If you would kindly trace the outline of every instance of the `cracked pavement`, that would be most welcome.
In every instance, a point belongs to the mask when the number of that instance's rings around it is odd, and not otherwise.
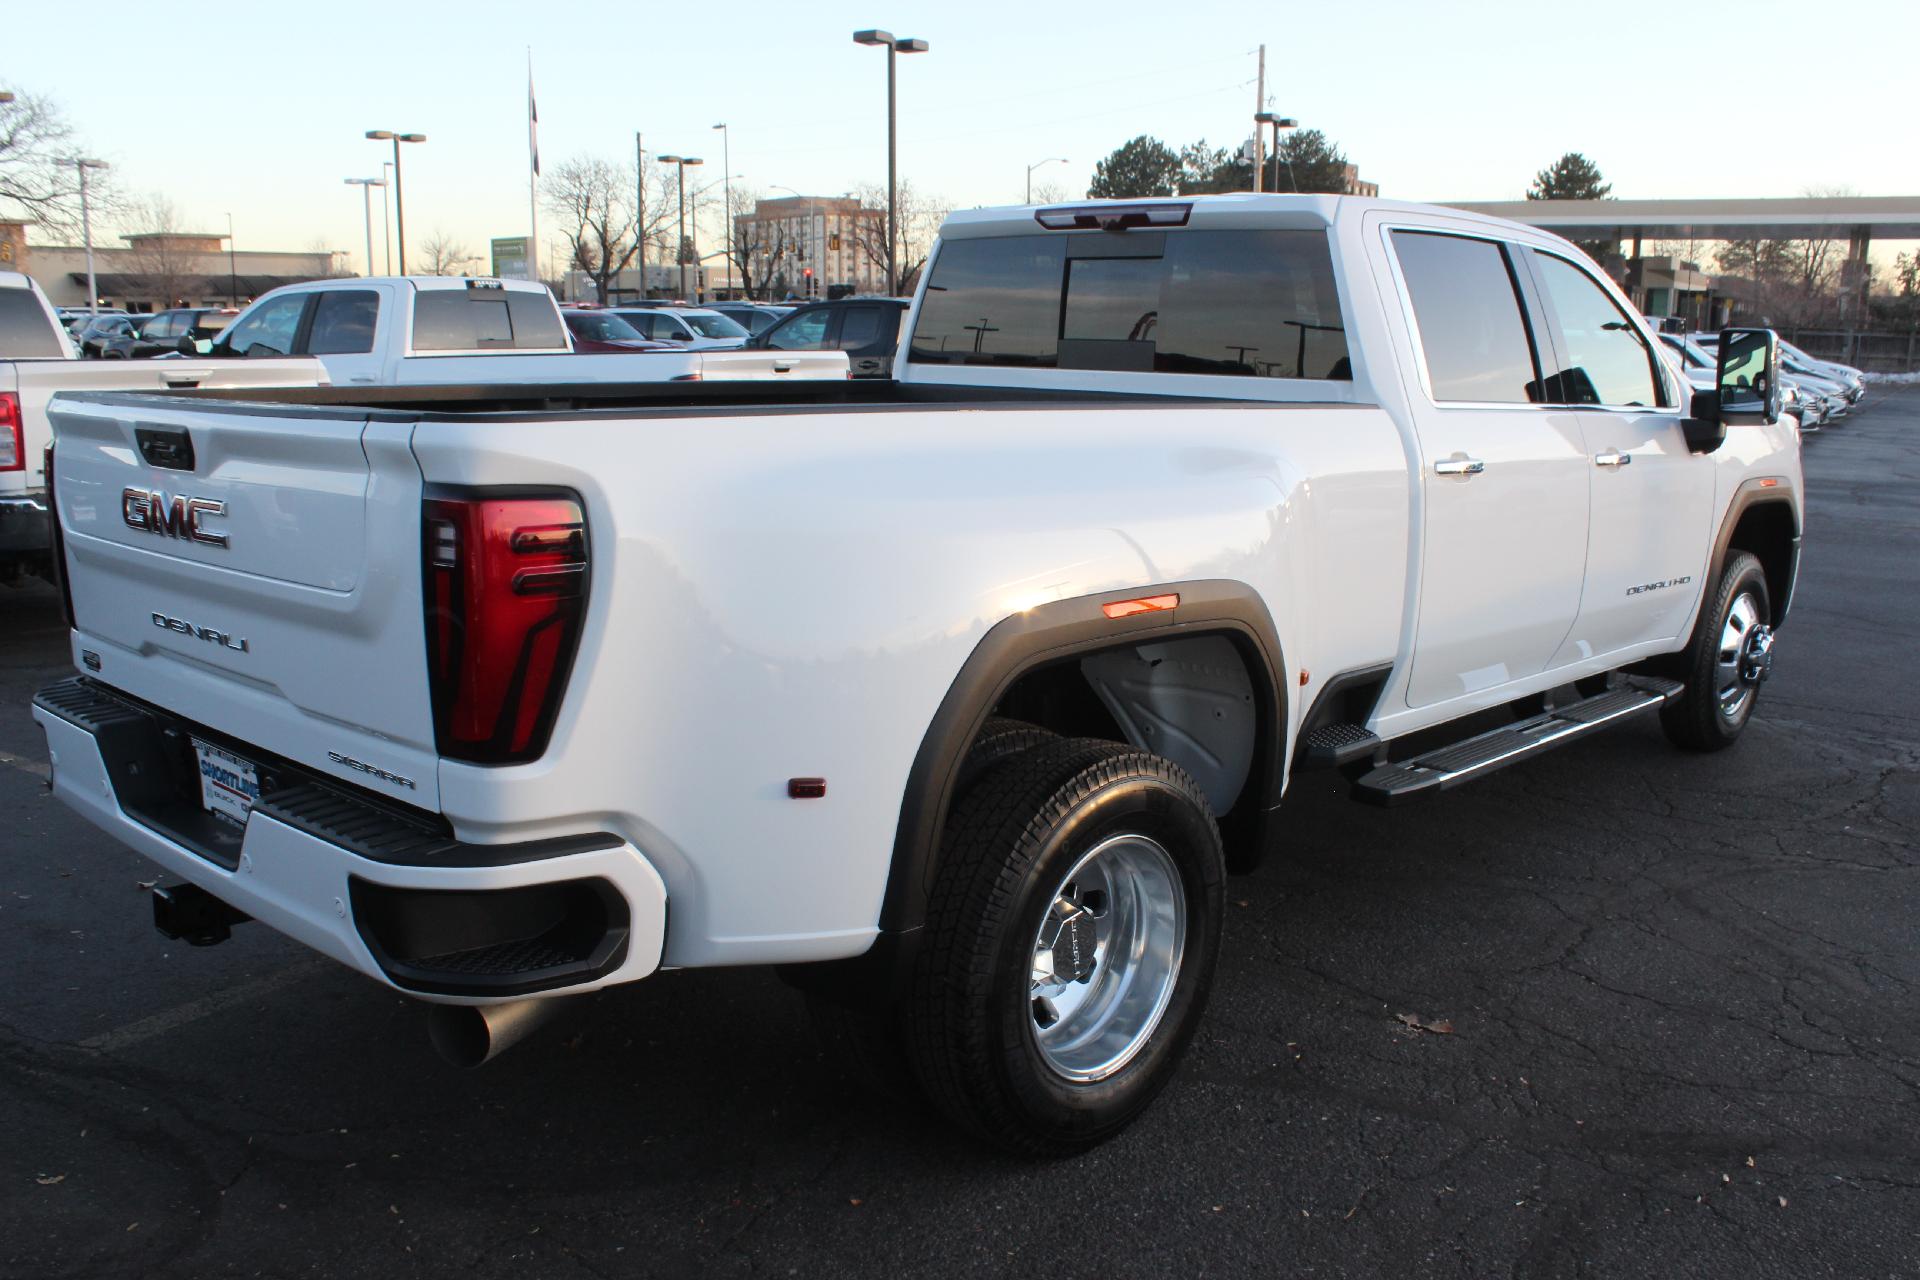
[[[46,797],[43,741],[24,708],[33,688],[65,671],[56,595],[40,587],[0,593],[0,787],[7,875],[0,896],[0,1275],[28,1277],[401,1275],[594,1276],[969,1274],[1864,1277],[1920,1274],[1920,872],[1920,695],[1905,640],[1920,629],[1920,391],[1887,392],[1806,447],[1810,512],[1799,592],[1753,725],[1731,753],[1682,756],[1647,718],[1426,803],[1386,812],[1348,803],[1335,776],[1302,774],[1285,810],[1284,842],[1258,874],[1230,882],[1227,942],[1210,1012],[1182,1073],[1138,1126],[1077,1162],[1029,1165],[981,1152],[915,1107],[860,1095],[815,1050],[798,999],[764,971],[674,973],[581,1002],[539,1037],[478,1072],[457,1073],[430,1054],[420,1009],[254,925],[207,951],[166,942],[150,929],[145,864]]]

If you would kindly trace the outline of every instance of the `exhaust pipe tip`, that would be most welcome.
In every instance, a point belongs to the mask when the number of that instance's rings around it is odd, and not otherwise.
[[[529,999],[487,1006],[435,1005],[430,1009],[428,1025],[429,1040],[441,1057],[454,1066],[471,1069],[487,1063],[546,1023],[563,999]]]

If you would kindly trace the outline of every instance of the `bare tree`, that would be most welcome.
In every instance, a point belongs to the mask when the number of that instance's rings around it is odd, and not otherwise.
[[[750,220],[762,197],[756,189],[742,187],[734,189],[730,211],[733,228],[733,265],[749,296],[770,297],[775,280],[782,275],[782,264],[797,248],[783,221],[756,221]]]
[[[15,90],[12,101],[0,101],[0,215],[37,223],[43,232],[62,237],[78,234],[80,219],[74,131],[56,104],[40,95]],[[89,196],[94,218],[100,218],[115,207],[107,174],[96,170],[89,178]]]
[[[151,298],[159,310],[188,302],[193,295],[206,292],[208,256],[188,246],[192,236],[179,209],[167,196],[156,194],[129,203],[121,220],[130,246],[126,261],[134,291]]]
[[[890,261],[897,262],[899,291],[910,291],[926,261],[941,225],[952,208],[945,199],[923,195],[908,180],[898,183],[895,225],[898,253],[889,242],[886,212],[887,189],[881,184],[865,184],[856,191],[863,210],[855,220],[852,232],[854,247],[863,260],[873,265],[883,281]]]
[[[601,158],[582,156],[563,161],[542,176],[542,202],[558,218],[558,231],[566,240],[568,266],[593,280],[598,302],[607,303],[611,281],[634,260],[638,248],[635,175],[631,164],[616,165]]]
[[[454,276],[470,274],[479,261],[479,257],[444,230],[437,227],[421,244],[418,251],[423,262],[422,274],[437,276]]]

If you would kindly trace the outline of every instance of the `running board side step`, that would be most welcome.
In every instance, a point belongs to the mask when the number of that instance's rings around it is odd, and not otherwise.
[[[1597,731],[1627,717],[1659,706],[1684,692],[1680,682],[1645,676],[1630,676],[1607,691],[1437,749],[1409,760],[1377,766],[1353,783],[1353,799],[1381,806],[1392,806],[1452,788]]]

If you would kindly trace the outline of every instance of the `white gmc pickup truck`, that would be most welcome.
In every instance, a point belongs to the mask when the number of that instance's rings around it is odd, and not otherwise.
[[[777,963],[863,1060],[916,1085],[971,1131],[1023,1152],[1071,1152],[1114,1134],[1166,1083],[1203,1012],[1223,926],[1223,876],[1258,862],[1293,771],[1344,769],[1356,799],[1389,805],[1444,790],[1644,711],[1690,751],[1729,746],[1751,718],[1796,578],[1803,490],[1797,437],[1779,415],[1776,341],[1765,329],[1724,333],[1717,392],[1692,395],[1615,289],[1566,241],[1519,225],[1421,206],[1340,197],[1224,196],[966,212],[949,219],[913,311],[896,382],[623,387],[566,401],[400,400],[378,389],[59,398],[53,463],[77,673],[38,694],[58,797],[185,882],[155,900],[164,931],[208,943],[251,916],[436,1009],[429,1026],[451,1057],[483,1060],[564,996],[680,967]]]

